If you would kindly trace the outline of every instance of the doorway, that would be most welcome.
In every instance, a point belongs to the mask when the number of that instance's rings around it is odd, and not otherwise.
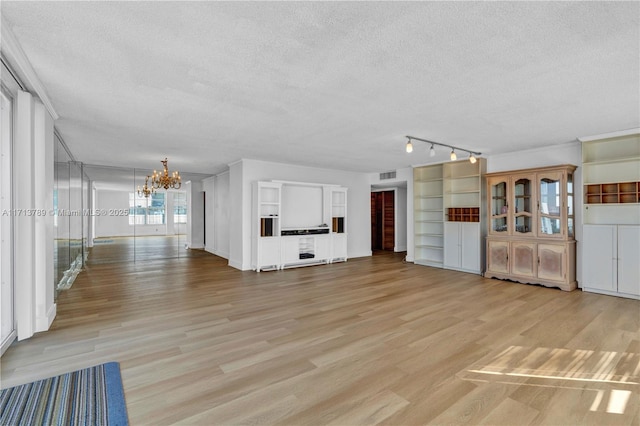
[[[382,191],[371,192],[371,238],[372,250],[376,250],[395,251],[395,190]]]

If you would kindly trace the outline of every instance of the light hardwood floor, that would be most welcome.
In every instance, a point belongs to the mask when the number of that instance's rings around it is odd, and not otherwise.
[[[480,276],[402,263],[402,255],[386,254],[329,265],[259,273],[231,269],[219,256],[201,255],[175,259],[133,263],[89,265],[78,277],[72,288],[60,294],[57,302],[58,314],[50,331],[13,344],[1,359],[2,388],[108,361],[120,361],[129,417],[132,425],[192,424],[209,425],[261,424],[320,425],[518,424],[579,425],[640,425],[640,301],[484,279]]]

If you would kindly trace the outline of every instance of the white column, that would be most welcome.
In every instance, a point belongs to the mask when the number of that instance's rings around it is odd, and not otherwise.
[[[42,103],[36,101],[34,107],[34,128],[33,175],[34,202],[35,212],[34,218],[35,224],[34,240],[35,316],[35,332],[48,330],[56,314],[56,307],[54,300],[55,284],[53,274],[53,248],[54,240],[53,217],[51,213],[53,208],[54,162],[54,135],[53,120]]]
[[[32,95],[26,92],[18,91],[16,99],[16,106],[14,156],[14,208],[16,212],[14,219],[15,277],[16,289],[15,308],[18,336],[18,340],[23,340],[32,336],[35,328],[35,312],[34,308],[35,288],[35,278],[34,274],[35,256],[34,244],[35,218],[23,213],[33,210],[35,206],[33,186],[34,152],[34,133],[33,129],[34,103]]]
[[[248,188],[248,200],[246,203],[244,199],[243,160],[229,165],[229,233],[230,237],[229,246],[229,266],[242,270],[250,270],[251,252],[250,228],[251,218],[251,199],[250,182],[247,183]],[[248,217],[247,221],[249,225],[249,232],[244,233],[244,225],[245,219],[244,208],[246,208]]]
[[[165,196],[166,196],[165,203],[165,219],[166,225],[165,229],[166,229],[165,235],[170,235],[172,236],[176,234],[174,227],[174,201],[173,199],[175,192],[171,191],[166,191]]]

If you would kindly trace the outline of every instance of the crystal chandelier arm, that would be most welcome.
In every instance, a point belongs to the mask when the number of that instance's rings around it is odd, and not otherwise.
[[[178,171],[174,171],[174,172],[170,174],[168,168],[168,159],[166,158],[160,162],[163,164],[163,168],[161,172],[157,172],[155,169],[152,178],[152,187],[156,189],[164,188],[166,190],[170,188],[173,188],[177,189],[181,187],[181,178]]]

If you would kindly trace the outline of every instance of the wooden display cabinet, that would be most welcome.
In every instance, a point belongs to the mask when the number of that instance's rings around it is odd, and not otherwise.
[[[574,192],[573,173],[576,167],[572,165],[557,166],[487,174],[488,214],[487,260],[485,276],[489,278],[496,278],[560,288],[567,291],[577,288],[575,269],[574,208]]]

